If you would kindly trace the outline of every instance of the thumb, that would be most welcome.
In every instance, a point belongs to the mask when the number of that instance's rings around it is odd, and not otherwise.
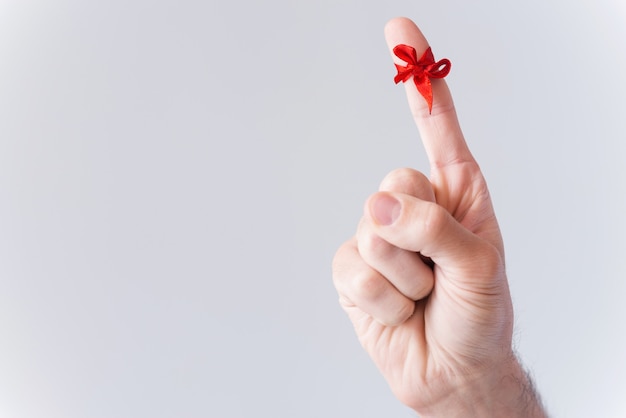
[[[431,258],[435,264],[448,278],[478,284],[498,276],[502,273],[504,264],[499,252],[492,244],[465,228],[444,208],[436,203],[419,199],[406,194],[387,192],[379,192],[371,196],[366,203],[365,216],[369,218],[375,233],[390,244],[409,251],[419,252],[424,256]]]

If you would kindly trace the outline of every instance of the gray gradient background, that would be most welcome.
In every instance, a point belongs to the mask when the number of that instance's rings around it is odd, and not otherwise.
[[[335,248],[353,233],[365,199],[388,171],[401,166],[428,167],[401,88],[393,84],[394,69],[381,32],[387,19],[407,15],[420,24],[438,56],[451,58],[454,67],[448,78],[466,136],[488,179],[505,238],[509,276],[516,310],[516,342],[522,359],[532,371],[548,408],[555,417],[626,417],[625,188],[626,6],[623,0],[437,1],[190,1],[54,1],[0,0],[0,417],[360,417],[410,417],[415,415],[396,401],[358,343],[337,302],[329,267]]]

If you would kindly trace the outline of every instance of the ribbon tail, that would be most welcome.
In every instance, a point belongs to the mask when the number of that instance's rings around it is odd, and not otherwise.
[[[431,82],[427,76],[421,77],[414,77],[414,81],[418,91],[426,101],[429,109],[429,113],[432,113],[433,94]]]

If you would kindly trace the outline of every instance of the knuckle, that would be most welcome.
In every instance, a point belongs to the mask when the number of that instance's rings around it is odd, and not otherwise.
[[[352,239],[342,244],[338,249],[335,254],[332,261],[332,275],[334,283],[337,284],[345,275],[349,263],[347,261],[352,250],[353,241]]]
[[[451,115],[456,119],[454,103],[447,101],[443,103],[439,101],[435,101],[431,110],[429,110],[427,105],[412,106],[411,111],[413,118],[420,123],[433,123],[443,121]]]
[[[414,169],[405,167],[392,170],[392,171],[387,174],[381,183],[381,186],[385,185],[390,187],[396,185],[412,185],[415,181],[415,180],[420,178],[425,177],[422,173]]]
[[[386,280],[378,274],[373,269],[364,269],[353,277],[352,280],[351,287],[356,299],[370,302],[374,302],[380,298],[385,292],[386,284]]]
[[[409,194],[415,196],[430,195],[432,188],[429,179],[422,173],[416,170],[409,168],[400,168],[392,171],[384,178],[380,185],[380,190]]]

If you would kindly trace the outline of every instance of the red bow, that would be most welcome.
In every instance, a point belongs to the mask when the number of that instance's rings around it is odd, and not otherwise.
[[[397,85],[400,81],[405,82],[412,76],[418,91],[424,98],[427,101],[430,114],[432,111],[433,93],[430,78],[443,78],[449,74],[451,67],[451,62],[445,58],[435,63],[433,52],[430,47],[425,51],[421,58],[417,60],[416,50],[410,46],[401,44],[394,47],[393,51],[396,56],[406,62],[406,66],[395,64],[398,73],[393,80]]]

